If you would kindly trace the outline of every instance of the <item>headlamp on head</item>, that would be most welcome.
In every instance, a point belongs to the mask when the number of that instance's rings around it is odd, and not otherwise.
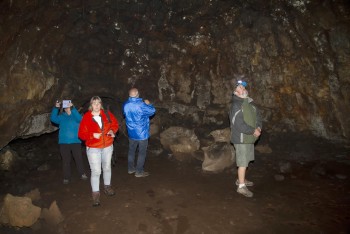
[[[236,86],[243,85],[241,86],[245,87],[247,86],[247,82],[240,80],[238,80],[236,84]]]

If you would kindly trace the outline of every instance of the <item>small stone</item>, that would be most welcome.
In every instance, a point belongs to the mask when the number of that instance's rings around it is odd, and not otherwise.
[[[281,173],[291,173],[291,163],[289,162],[280,162],[279,164],[279,168]]]
[[[280,174],[275,174],[274,177],[275,180],[278,181],[282,181],[286,178],[282,175]]]
[[[337,174],[335,175],[337,179],[341,179],[342,180],[347,179],[347,176],[345,175],[339,174]]]
[[[40,171],[46,171],[50,169],[50,168],[49,164],[46,163],[44,164],[40,166],[39,166],[37,170]]]

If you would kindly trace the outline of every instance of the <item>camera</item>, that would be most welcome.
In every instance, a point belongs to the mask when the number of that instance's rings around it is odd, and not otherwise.
[[[69,108],[70,106],[71,100],[63,100],[62,103],[62,107],[65,108]]]

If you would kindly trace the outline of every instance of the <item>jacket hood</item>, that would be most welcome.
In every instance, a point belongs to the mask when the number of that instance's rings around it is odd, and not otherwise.
[[[129,97],[129,101],[142,101],[142,98],[136,97]]]
[[[237,96],[234,94],[233,95],[233,101],[235,102],[239,102],[243,103],[243,102],[245,98],[241,98]],[[248,103],[254,102],[253,101],[253,99],[249,97],[247,97],[248,101]]]

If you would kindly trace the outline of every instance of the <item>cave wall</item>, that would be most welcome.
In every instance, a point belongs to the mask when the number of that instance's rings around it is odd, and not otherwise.
[[[248,90],[262,111],[265,130],[270,132],[303,131],[332,140],[349,140],[350,131],[349,106],[350,60],[350,9],[347,0],[327,0],[323,1],[309,0],[234,1],[206,0],[179,1],[163,0],[140,1],[136,0],[82,1],[78,0],[28,1],[0,1],[0,102],[2,107],[0,111],[0,147],[4,146],[13,139],[33,136],[56,130],[47,118],[55,99],[72,99],[76,107],[82,107],[94,94],[115,99],[119,106],[127,97],[127,90],[132,86],[139,87],[142,96],[151,100],[162,112],[168,125],[184,123],[195,126],[228,126],[227,112],[235,80],[242,78],[249,82]]]

